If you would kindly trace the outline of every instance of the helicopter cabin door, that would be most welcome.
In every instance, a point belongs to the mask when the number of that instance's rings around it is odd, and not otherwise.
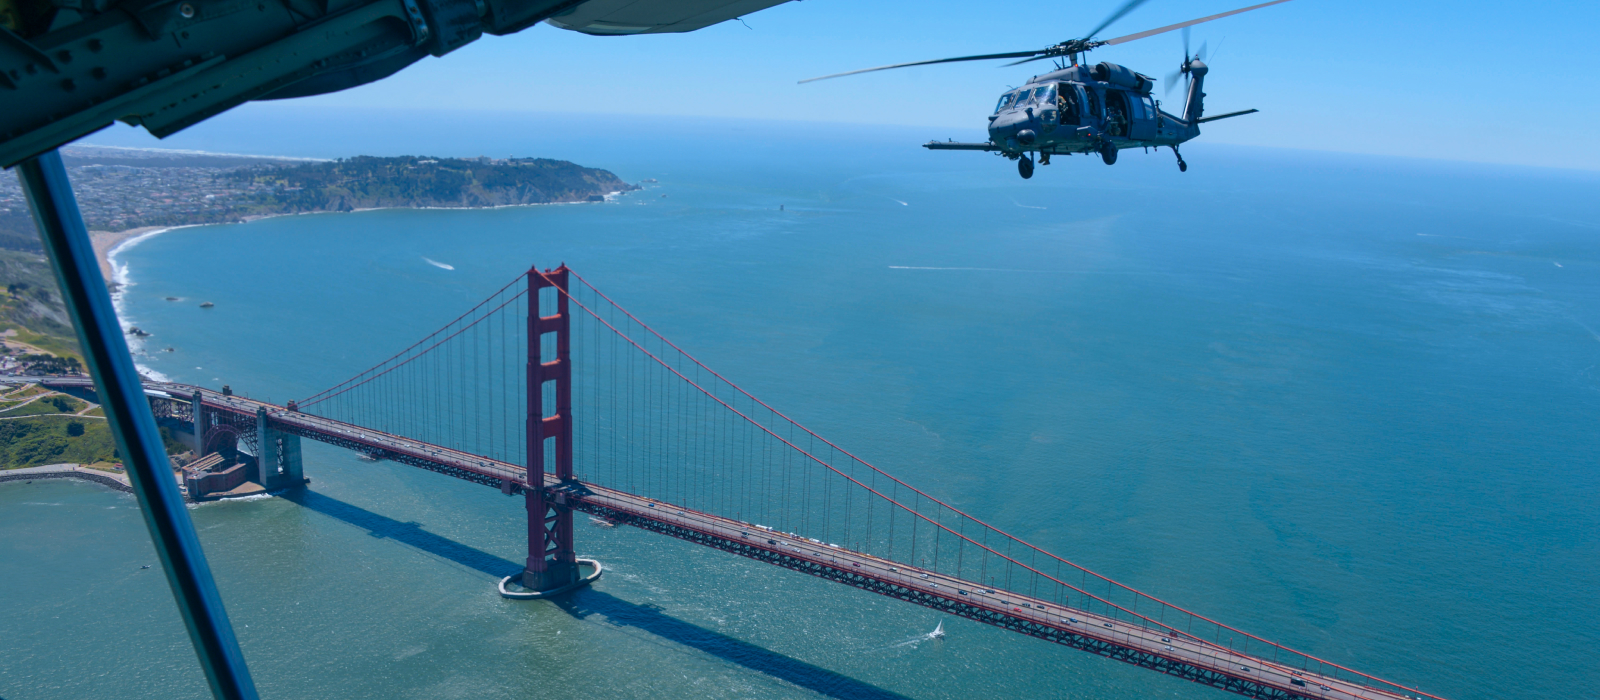
[[[1127,138],[1130,134],[1131,103],[1135,100],[1130,100],[1127,92],[1116,89],[1107,89],[1104,96],[1105,128],[1106,133],[1111,136]]]
[[[1084,123],[1082,120],[1084,99],[1078,86],[1070,83],[1059,83],[1056,87],[1056,99],[1057,123],[1063,126],[1075,127]]]
[[[1147,95],[1142,95],[1127,93],[1127,99],[1130,109],[1129,115],[1130,119],[1128,137],[1137,140],[1146,140],[1154,138],[1158,131],[1158,113],[1151,97]]]

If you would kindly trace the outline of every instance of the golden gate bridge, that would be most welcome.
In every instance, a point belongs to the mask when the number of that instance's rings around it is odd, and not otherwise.
[[[578,558],[572,516],[580,512],[613,524],[634,526],[1246,696],[1287,700],[1437,697],[1274,643],[1133,589],[1015,537],[904,482],[816,434],[698,361],[565,266],[530,270],[439,330],[344,382],[283,406],[189,385],[146,381],[145,390],[157,415],[189,423],[199,454],[239,441],[256,456],[256,479],[269,489],[303,485],[300,439],[310,439],[520,495],[528,516],[528,554],[524,571],[499,583],[507,598],[540,598],[564,593],[600,577],[601,563]],[[88,378],[40,379],[41,384],[92,389]]]

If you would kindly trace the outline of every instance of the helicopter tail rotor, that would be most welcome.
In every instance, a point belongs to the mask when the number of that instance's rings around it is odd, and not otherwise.
[[[1180,76],[1184,78],[1185,92],[1187,93],[1190,80],[1190,68],[1193,61],[1198,60],[1204,62],[1207,51],[1208,42],[1203,42],[1197,52],[1191,56],[1190,51],[1190,28],[1186,26],[1182,28],[1182,35],[1184,51],[1184,60],[1179,69],[1169,74],[1166,79],[1165,94],[1169,96]]]

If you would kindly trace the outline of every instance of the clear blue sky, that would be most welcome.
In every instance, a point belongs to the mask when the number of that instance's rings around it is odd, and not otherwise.
[[[681,36],[592,37],[541,25],[509,37],[487,37],[442,59],[428,59],[383,82],[298,104],[713,116],[910,125],[909,139],[979,140],[995,96],[1048,64],[1003,68],[996,62],[920,67],[797,86],[797,79],[875,65],[949,56],[1040,48],[1090,29],[1120,0],[973,2],[949,0],[805,0],[787,3],[736,21]],[[1600,135],[1594,125],[1600,107],[1600,1],[1568,0],[1512,3],[1465,0],[1371,1],[1299,0],[1195,27],[1194,42],[1209,41],[1214,54],[1206,104],[1213,111],[1256,107],[1263,113],[1209,125],[1203,138],[1213,142],[1600,170]],[[1107,38],[1254,4],[1252,0],[1151,0],[1105,32]],[[1113,61],[1161,78],[1181,61],[1181,40],[1177,32],[1094,52],[1093,59]]]

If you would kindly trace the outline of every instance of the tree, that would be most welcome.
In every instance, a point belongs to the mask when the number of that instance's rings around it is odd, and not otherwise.
[[[85,431],[85,427],[83,423],[74,421],[68,423],[66,431],[69,436],[76,437],[82,436]]]

